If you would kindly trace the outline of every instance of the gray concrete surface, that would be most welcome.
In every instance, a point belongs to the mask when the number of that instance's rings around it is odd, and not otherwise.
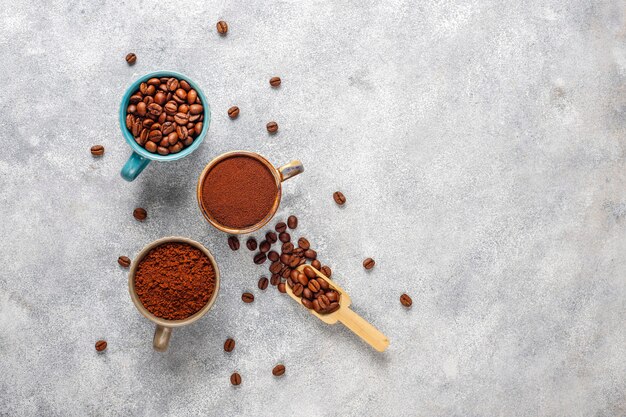
[[[626,416],[626,158],[626,25],[623,1],[474,1],[185,1],[15,1],[0,7],[0,120],[2,144],[0,166],[0,416]],[[353,299],[354,309],[385,332],[392,341],[387,353],[377,354],[343,327],[323,325],[284,296],[255,288],[262,269],[253,265],[248,251],[230,252],[224,235],[210,228],[197,210],[194,186],[201,169],[212,157],[235,148],[259,151],[278,165],[299,157],[307,172],[286,184],[279,220],[294,212],[300,219],[299,233],[308,236]],[[195,325],[175,332],[170,352],[162,355],[151,350],[152,325],[137,313],[128,297],[126,272],[116,264],[118,255],[134,256],[147,242],[172,234],[200,240],[215,253],[224,276],[216,308]],[[135,183],[124,183],[118,172],[130,153],[119,132],[117,112],[122,92],[136,77],[156,69],[179,69],[204,87],[214,114],[208,139],[192,157],[175,163],[150,165]],[[150,218],[141,225],[130,215],[137,205],[147,208]],[[228,20],[231,32],[223,39],[216,34],[215,21]],[[280,134],[269,138],[263,127],[272,118],[280,124]],[[335,190],[343,190],[349,202],[339,209],[330,197]],[[413,295],[414,307],[406,311],[397,300],[403,291]],[[88,147],[98,143],[106,146],[105,157],[93,160]],[[236,351],[226,355],[221,346],[228,336],[237,339]],[[360,263],[367,255],[377,259],[376,269],[365,273]],[[270,370],[279,361],[287,366],[286,376],[274,379]],[[93,343],[102,337],[110,343],[105,355],[97,355]],[[242,109],[240,119],[231,122],[225,112],[234,103]],[[258,299],[249,306],[239,300],[243,290],[252,290]],[[268,79],[277,74],[285,80],[279,90],[269,89]],[[131,50],[138,55],[137,65],[128,68],[123,57]],[[233,389],[228,376],[237,369],[244,383]]]

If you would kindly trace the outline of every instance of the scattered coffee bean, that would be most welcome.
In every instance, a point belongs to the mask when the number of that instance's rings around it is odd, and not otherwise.
[[[313,269],[309,267],[305,267],[303,271],[304,275],[306,275],[307,278],[311,279],[316,277],[316,273]]]
[[[317,255],[316,251],[312,250],[313,249],[309,249],[304,252],[304,256],[309,259],[316,259]]]
[[[298,224],[298,220],[296,216],[292,215],[288,217],[288,219],[287,223],[289,228],[292,229],[296,229]]]
[[[131,264],[131,259],[126,256],[120,256],[118,259],[118,264],[123,267],[126,268],[128,268]]]
[[[284,255],[285,254],[290,254],[293,252],[294,248],[294,247],[293,243],[289,242],[287,242],[283,244],[281,249]]]
[[[332,274],[332,272],[331,268],[327,266],[323,266],[320,271],[327,277],[330,278]]]
[[[321,262],[318,260],[316,259],[312,261],[311,264],[312,267],[318,270],[321,270]]]
[[[277,241],[277,237],[276,233],[269,231],[271,232],[267,232],[266,236],[266,240],[271,244],[275,243]]]
[[[272,372],[274,376],[282,376],[285,372],[285,366],[281,364],[277,364],[273,369]]]
[[[261,242],[259,246],[259,251],[262,253],[266,253],[270,250],[271,246],[271,244],[267,241],[265,240]]]
[[[268,259],[273,262],[275,262],[279,260],[280,256],[277,251],[270,251],[267,255]]]
[[[271,273],[280,273],[281,270],[282,272],[283,264],[280,262],[277,261],[272,263],[269,269]]]
[[[280,283],[279,282],[278,287],[279,292],[283,293],[287,292],[286,291],[285,283]]]
[[[224,21],[218,21],[216,25],[218,33],[221,35],[225,35],[228,31],[228,24]]]
[[[239,249],[240,248],[240,244],[239,239],[235,236],[229,236],[228,239],[228,244],[231,250],[235,251]]]
[[[276,224],[275,228],[276,232],[281,233],[286,231],[287,227],[286,223],[284,222],[280,222]]]
[[[230,378],[230,381],[233,386],[237,386],[241,384],[242,380],[241,375],[236,372],[232,374]]]
[[[341,205],[345,204],[346,200],[345,196],[340,191],[336,191],[333,195],[334,201],[335,199],[336,204]]]
[[[137,58],[136,54],[132,53],[128,53],[125,58],[127,63],[130,65],[134,65],[136,63],[137,59]]]
[[[262,290],[263,290],[267,289],[269,281],[268,280],[266,277],[261,277],[258,282],[258,288]]]
[[[137,208],[133,211],[133,215],[136,220],[140,221],[144,221],[147,217],[147,212],[145,209],[141,208]]]
[[[255,238],[254,237],[250,237],[246,242],[246,244],[247,248],[251,251],[253,251],[257,249],[257,242]]]
[[[96,157],[101,156],[104,154],[104,147],[101,145],[93,145],[90,150],[92,155]]]
[[[278,274],[272,274],[270,281],[270,284],[273,286],[277,286],[281,281],[281,276]]]
[[[252,303],[254,300],[254,295],[250,293],[246,292],[244,292],[241,297],[243,302],[246,303]]]
[[[276,87],[280,86],[281,82],[281,81],[280,77],[275,77],[277,76],[273,77],[272,77],[269,82],[272,87]]]
[[[371,270],[375,265],[375,261],[371,258],[366,258],[363,262],[363,267],[367,270]]]
[[[306,238],[302,237],[298,239],[298,246],[304,250],[308,250],[310,248],[310,244],[308,240]]]
[[[231,352],[233,351],[235,347],[235,343],[234,339],[231,338],[227,338],[224,344],[224,350],[227,352]]]
[[[271,133],[276,133],[278,129],[278,126],[276,122],[272,121],[270,122],[268,122],[266,126],[268,132]]]
[[[407,308],[412,306],[412,300],[410,296],[406,294],[402,294],[400,297],[400,302],[401,302],[403,306],[407,307]]]
[[[263,264],[266,260],[267,259],[266,255],[263,253],[260,252],[256,254],[253,259],[254,259],[254,263],[258,265]]]
[[[279,234],[279,240],[284,243],[290,242],[291,238],[290,234],[286,232],[283,232]]]
[[[232,107],[228,109],[228,116],[232,119],[236,119],[239,115],[240,111],[238,107],[236,106],[232,106]]]
[[[103,340],[100,340],[96,342],[95,347],[96,351],[100,352],[104,351],[107,347],[107,342]]]

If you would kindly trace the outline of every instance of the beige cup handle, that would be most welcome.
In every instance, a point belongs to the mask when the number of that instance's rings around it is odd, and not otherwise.
[[[278,168],[278,170],[281,176],[281,181],[284,181],[305,171],[302,163],[298,160],[294,160],[289,163]]]
[[[153,341],[153,346],[156,351],[163,352],[167,350],[172,332],[173,329],[170,327],[165,327],[157,324],[155,331]]]

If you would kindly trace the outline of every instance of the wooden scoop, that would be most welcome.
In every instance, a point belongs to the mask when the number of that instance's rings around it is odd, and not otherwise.
[[[351,304],[351,299],[344,290],[318,270],[309,265],[300,265],[297,269],[304,274],[304,267],[311,268],[316,274],[318,279],[322,279],[328,282],[330,286],[336,290],[340,295],[339,302],[340,308],[331,314],[318,314],[314,309],[308,309],[310,313],[314,315],[327,324],[334,324],[338,321],[342,322],[345,326],[378,351],[382,352],[388,347],[389,341],[385,335],[364,319],[349,308]],[[285,285],[287,294],[302,306],[301,298],[295,295],[289,285]]]

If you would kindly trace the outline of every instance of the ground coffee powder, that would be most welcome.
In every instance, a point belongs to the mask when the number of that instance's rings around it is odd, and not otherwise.
[[[277,197],[278,189],[274,175],[262,162],[252,157],[238,155],[223,160],[217,163],[206,175],[202,185],[201,201],[204,208],[218,223],[231,228],[240,229],[252,226],[263,220],[270,212]]]
[[[140,262],[135,273],[135,290],[143,306],[155,316],[170,320],[180,320],[188,318],[203,308],[210,299],[215,290],[215,271],[209,258],[200,250],[188,244],[175,242],[159,245],[146,254]]]

